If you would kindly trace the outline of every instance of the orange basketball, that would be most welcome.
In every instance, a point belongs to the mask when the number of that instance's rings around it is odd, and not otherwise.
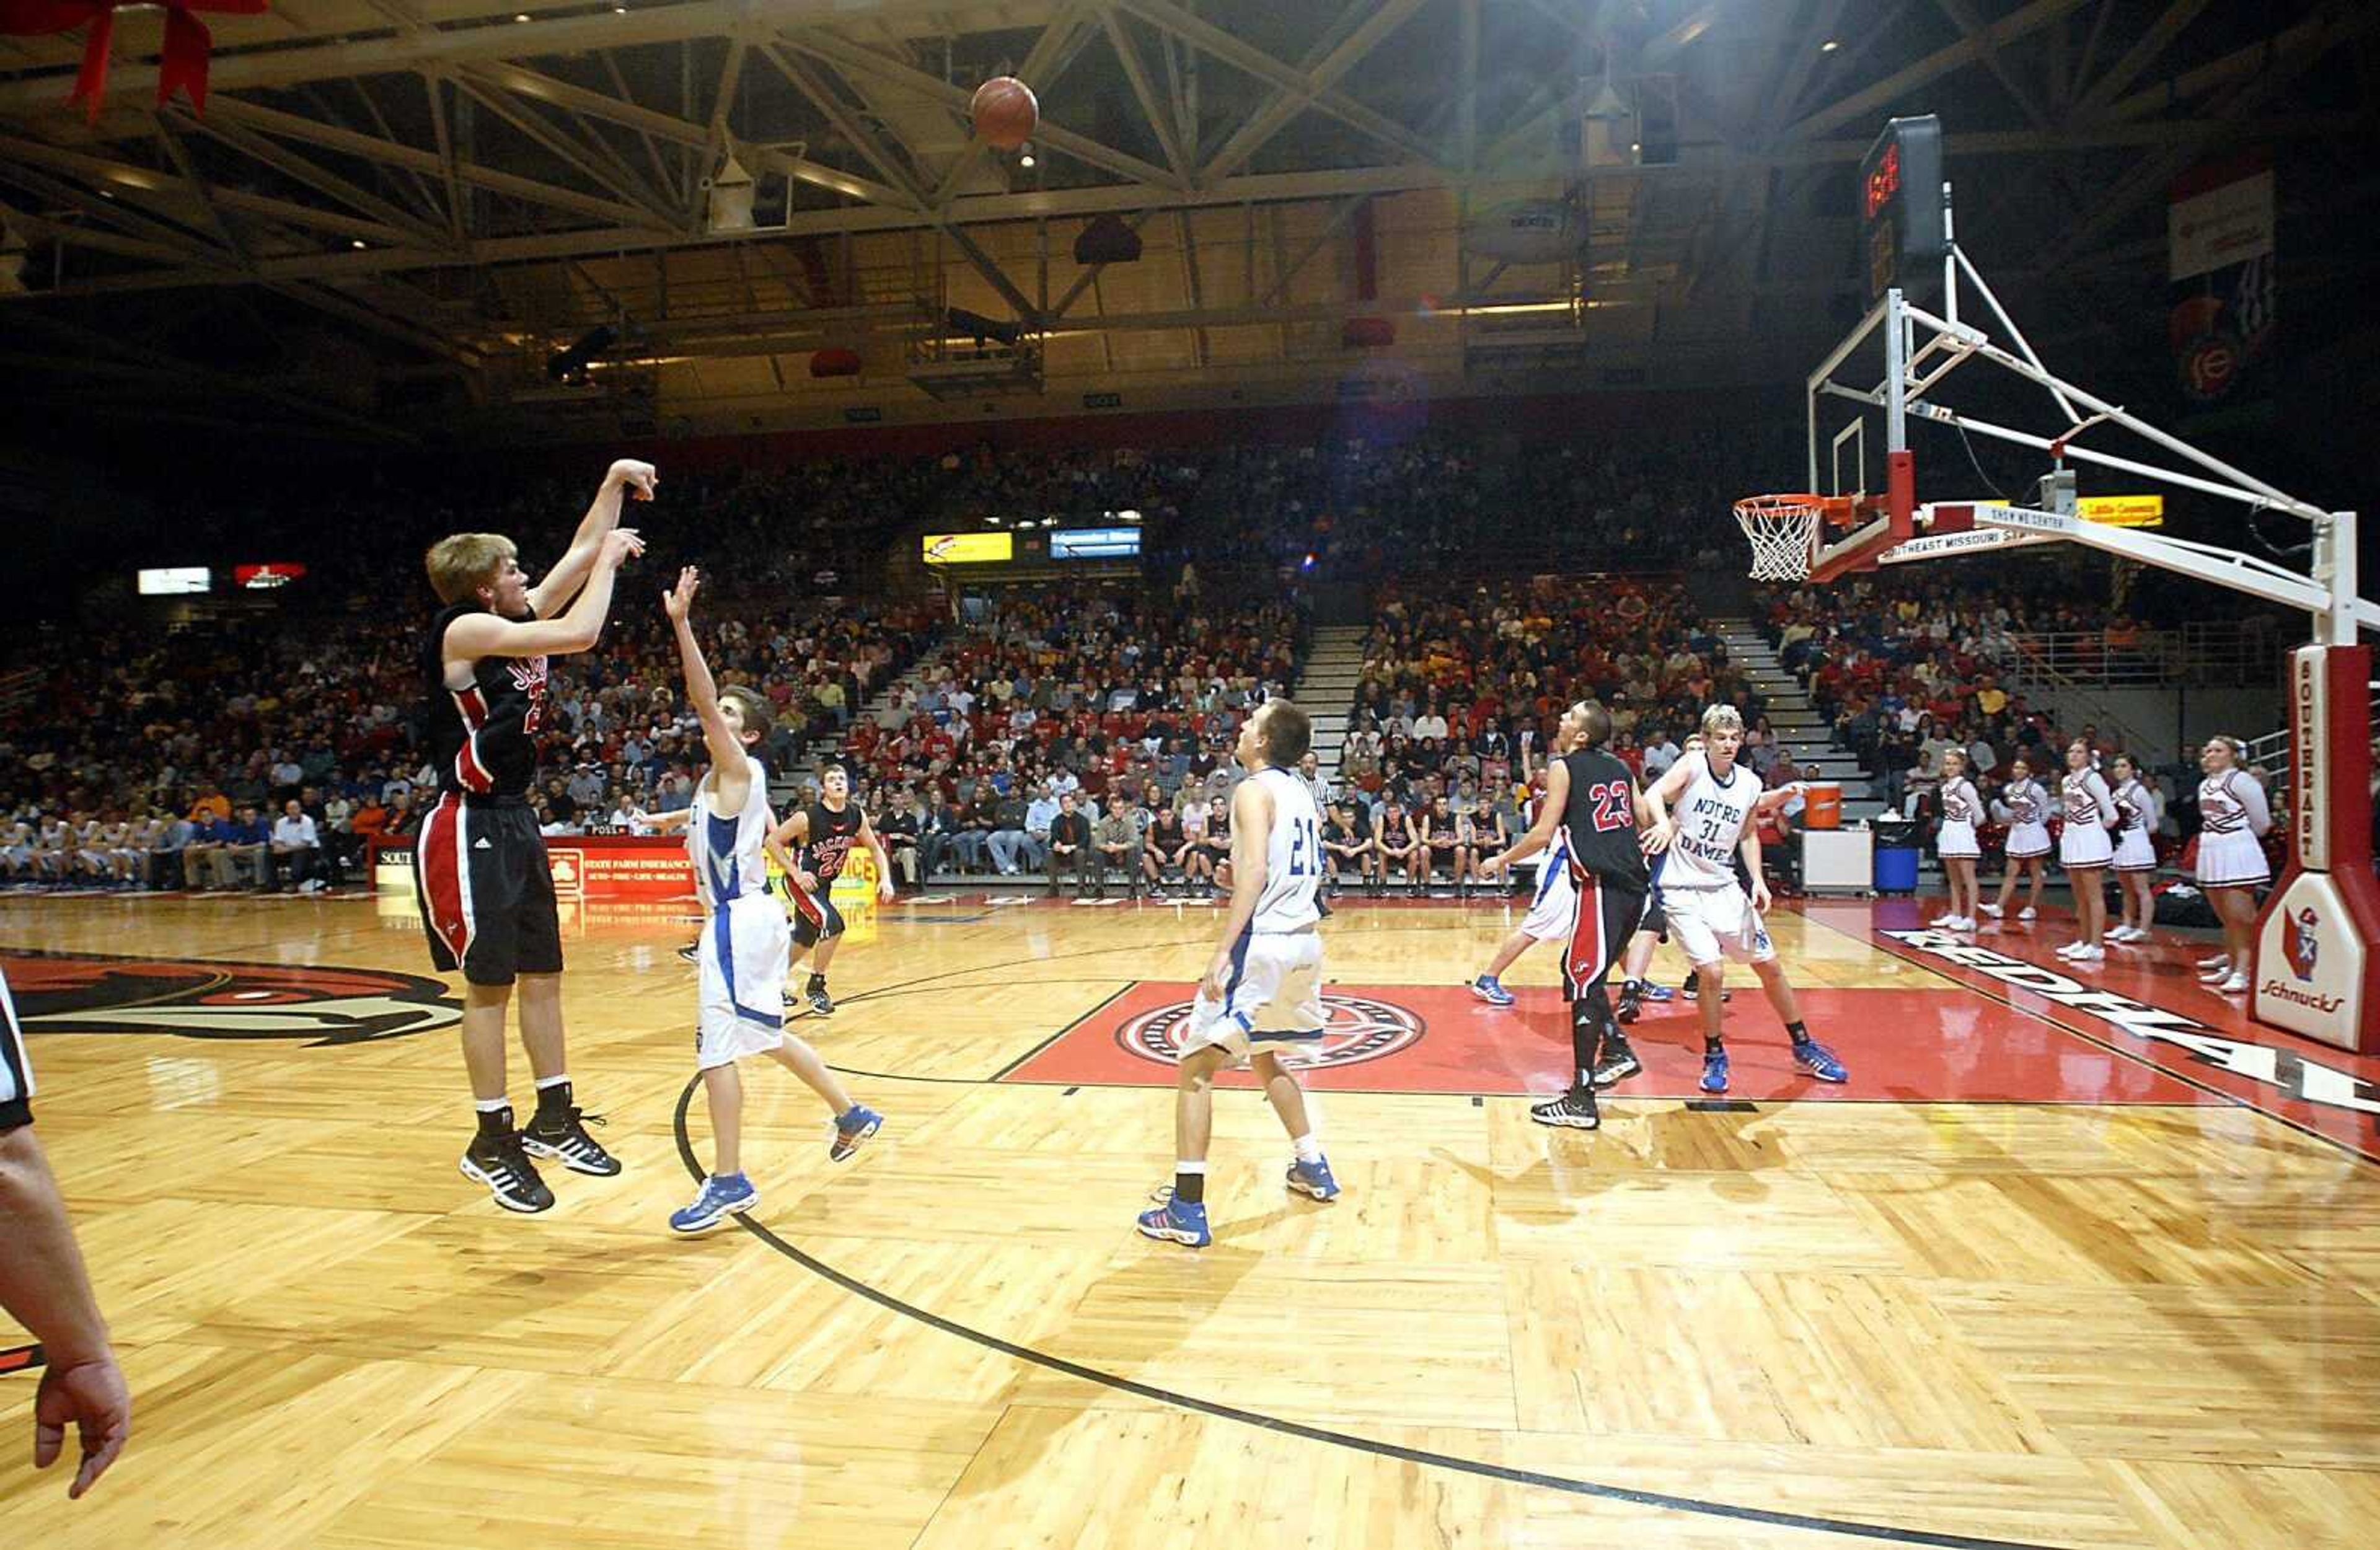
[[[1015,150],[1030,137],[1038,123],[1038,101],[1031,90],[1014,77],[999,77],[985,81],[973,94],[970,108],[975,132],[990,144],[1002,150]]]

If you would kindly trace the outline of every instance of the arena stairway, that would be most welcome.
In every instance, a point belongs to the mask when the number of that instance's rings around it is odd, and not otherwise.
[[[1311,648],[1293,690],[1293,698],[1308,712],[1313,723],[1313,744],[1320,773],[1335,784],[1344,743],[1350,730],[1354,695],[1364,666],[1363,644],[1368,629],[1366,625],[1325,624],[1314,629]]]
[[[1799,679],[1783,667],[1778,655],[1748,617],[1713,620],[1711,627],[1725,645],[1730,660],[1739,666],[1766,703],[1768,721],[1807,780],[1837,782],[1842,789],[1845,823],[1873,819],[1885,806],[1853,753],[1836,743],[1829,728]]]
[[[771,770],[770,794],[772,805],[782,813],[805,787],[817,785],[824,762],[841,751],[842,738],[830,731],[811,738],[802,758],[790,769]],[[873,718],[890,706],[904,688],[922,686],[941,661],[948,638],[935,641],[903,672],[868,700],[852,723],[856,727],[859,718]]]

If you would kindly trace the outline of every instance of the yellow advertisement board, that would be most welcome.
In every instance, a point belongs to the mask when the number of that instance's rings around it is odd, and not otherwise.
[[[925,535],[922,541],[924,563],[930,564],[1004,563],[1014,559],[1014,537],[1007,530],[963,533]]]
[[[2077,512],[2084,520],[2104,525],[2140,528],[2162,527],[2164,514],[2164,497],[2160,494],[2083,497],[2077,502]]]

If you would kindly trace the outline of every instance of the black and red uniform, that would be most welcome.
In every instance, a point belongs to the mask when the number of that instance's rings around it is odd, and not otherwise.
[[[460,690],[446,686],[443,642],[454,621],[480,609],[465,603],[442,612],[429,631],[421,660],[426,694],[424,722],[441,795],[422,822],[414,845],[415,879],[433,964],[443,973],[459,969],[473,985],[508,986],[519,973],[559,974],[563,965],[558,915],[545,845],[528,800],[538,764],[535,739],[544,715],[549,676],[548,658],[484,657],[474,662],[472,684]]]
[[[1629,767],[1598,746],[1562,756],[1571,781],[1563,820],[1569,850],[1569,866],[1578,893],[1573,935],[1562,957],[1566,996],[1574,1003],[1600,992],[1609,971],[1618,962],[1645,914],[1650,878],[1637,833],[1636,790]]]
[[[842,935],[845,924],[831,899],[832,883],[839,877],[858,837],[864,818],[856,803],[847,802],[840,813],[819,803],[806,808],[808,835],[796,856],[801,868],[814,875],[818,884],[815,895],[804,891],[796,881],[787,878],[788,893],[795,906],[792,925],[796,944],[806,950],[822,938]]]

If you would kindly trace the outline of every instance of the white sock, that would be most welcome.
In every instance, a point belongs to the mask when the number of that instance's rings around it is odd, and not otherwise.
[[[552,1087],[568,1084],[570,1079],[565,1072],[549,1077],[538,1079],[535,1084],[536,1088],[540,1092]]]
[[[510,1107],[508,1097],[500,1097],[493,1099],[482,1099],[475,1100],[474,1105],[475,1111],[481,1113],[500,1112]]]
[[[1305,1134],[1293,1139],[1293,1153],[1298,1161],[1309,1164],[1322,1161],[1323,1153],[1314,1134],[1310,1131]]]

